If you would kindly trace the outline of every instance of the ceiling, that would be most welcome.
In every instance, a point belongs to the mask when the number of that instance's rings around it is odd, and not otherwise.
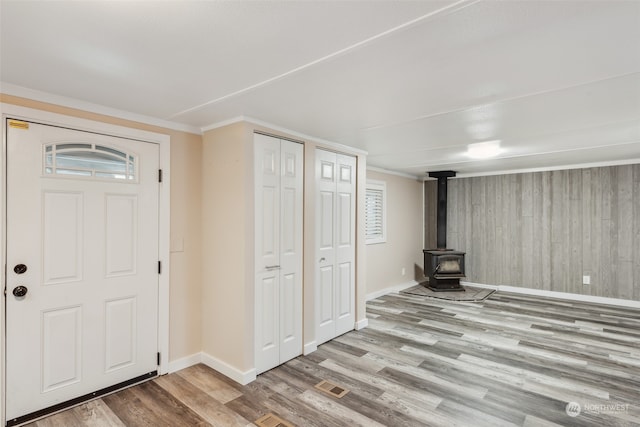
[[[423,177],[425,171],[452,169],[468,175],[514,170],[640,161],[640,1],[381,1],[0,1],[0,91],[13,95],[53,96],[91,108],[99,106],[197,131],[243,117],[367,151],[369,165]],[[501,153],[491,160],[472,160],[467,154],[467,144],[500,139]]]

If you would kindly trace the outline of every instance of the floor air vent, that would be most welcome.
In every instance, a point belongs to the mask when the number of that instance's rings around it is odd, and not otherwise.
[[[293,425],[285,421],[274,414],[273,413],[269,413],[255,421],[255,424],[260,427],[294,427]]]
[[[314,387],[332,396],[337,398],[341,398],[350,391],[346,389],[326,380],[325,379]]]

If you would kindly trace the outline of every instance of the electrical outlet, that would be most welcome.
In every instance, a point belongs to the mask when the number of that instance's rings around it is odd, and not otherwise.
[[[588,275],[584,275],[583,278],[583,285],[590,285],[590,276]]]

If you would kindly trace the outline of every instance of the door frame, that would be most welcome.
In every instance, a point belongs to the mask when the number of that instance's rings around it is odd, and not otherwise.
[[[0,158],[0,266],[6,266],[6,212],[7,204],[6,193],[7,131],[5,123],[7,118],[12,118],[37,122],[43,124],[102,134],[158,144],[160,153],[159,166],[163,170],[162,181],[159,187],[159,260],[162,264],[162,270],[158,277],[158,351],[161,355],[158,370],[159,375],[168,373],[169,363],[169,303],[170,279],[170,135],[152,132],[91,120],[10,104],[0,103],[0,109],[2,121],[2,144]],[[6,301],[7,297],[3,291],[0,309],[0,420],[3,427],[6,423],[5,403],[6,395],[6,335],[5,331]],[[6,290],[6,274],[0,274],[0,289]]]

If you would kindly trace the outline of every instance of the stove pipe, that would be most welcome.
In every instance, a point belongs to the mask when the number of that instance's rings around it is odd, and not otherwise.
[[[456,176],[456,171],[437,171],[435,172],[429,172],[428,176],[432,178],[437,178],[438,182],[437,185],[437,249],[446,249],[446,237],[447,205],[447,179]]]

